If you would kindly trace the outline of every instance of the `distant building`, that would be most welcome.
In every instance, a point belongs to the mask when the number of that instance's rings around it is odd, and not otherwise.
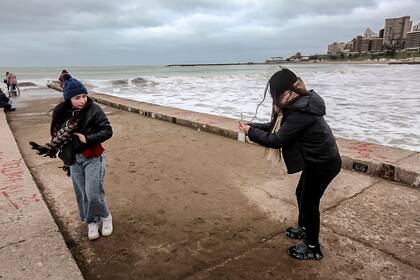
[[[365,38],[361,36],[356,36],[352,41],[352,45],[351,52],[358,53],[366,53],[369,51],[370,43],[370,39]]]
[[[342,53],[346,53],[346,54],[351,52],[353,47],[353,42],[351,41],[352,42],[347,42],[342,50]]]
[[[371,39],[375,37],[378,37],[378,34],[375,33],[369,28],[368,27],[364,33],[363,37],[369,39]]]
[[[382,38],[378,37],[374,37],[376,38],[371,38],[370,42],[370,46],[369,50],[372,52],[379,52],[383,50],[383,47]]]
[[[412,32],[408,32],[405,45],[405,49],[408,50],[420,50],[420,29],[417,30]]]
[[[418,24],[413,26],[413,31],[419,31],[420,29],[420,23]]]
[[[384,36],[384,28],[382,28],[381,30],[380,28],[379,35],[378,37],[383,38]]]
[[[398,44],[402,44],[407,37],[407,33],[411,31],[412,23],[409,16],[405,16],[398,18],[390,18],[385,20],[384,34],[383,39],[383,44],[385,48],[390,48]]]
[[[335,42],[329,45],[328,46],[328,52],[326,53],[330,54],[335,55],[342,52],[346,44],[347,43],[341,42]]]
[[[296,54],[291,56],[292,57],[287,58],[289,59],[287,60],[298,61],[302,58],[301,52],[297,52]]]
[[[268,63],[280,63],[285,61],[283,57],[279,56],[277,57],[272,57],[264,62]]]

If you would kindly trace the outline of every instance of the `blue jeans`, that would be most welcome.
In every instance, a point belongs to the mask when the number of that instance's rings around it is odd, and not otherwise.
[[[97,223],[103,218],[108,216],[109,212],[105,197],[104,187],[103,189],[104,181],[105,165],[103,156],[87,159],[81,154],[76,154],[76,160],[70,167],[71,176],[79,210],[81,221],[87,223]]]

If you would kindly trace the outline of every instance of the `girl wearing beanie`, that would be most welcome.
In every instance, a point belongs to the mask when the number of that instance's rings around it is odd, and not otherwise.
[[[102,220],[102,227],[101,234],[106,237],[113,232],[112,217],[105,198],[104,187],[104,158],[102,154],[104,150],[101,143],[111,138],[113,133],[112,128],[103,110],[87,96],[88,92],[84,85],[76,79],[72,78],[69,74],[64,74],[63,94],[64,100],[54,108],[50,130],[52,139],[50,143],[39,145],[34,142],[30,142],[33,149],[37,150],[40,155],[55,157],[57,153],[64,163],[63,168],[72,179],[80,215],[81,221],[88,224],[88,239],[93,240],[99,238],[99,224]]]
[[[293,239],[304,239],[303,242],[289,248],[288,253],[292,258],[320,260],[323,256],[319,242],[320,218],[319,206],[321,198],[328,185],[340,172],[342,162],[333,133],[323,117],[326,113],[324,101],[314,90],[306,90],[304,82],[286,67],[272,76],[268,82],[273,103],[271,122],[267,123],[257,123],[239,124],[239,129],[248,135],[250,140],[270,149],[268,153],[280,159],[282,154],[289,174],[302,171],[296,191],[296,195],[299,212],[297,226],[287,228],[286,235]]]

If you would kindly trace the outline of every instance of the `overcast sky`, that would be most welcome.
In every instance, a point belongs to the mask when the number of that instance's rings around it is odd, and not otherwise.
[[[327,0],[174,0],[121,0],[117,1],[97,0],[18,0],[12,1],[0,0],[0,32],[1,36],[0,51],[0,66],[59,66],[193,63],[210,63],[262,61],[273,56],[282,56],[287,57],[298,51],[305,55],[317,53],[325,53],[328,44],[334,41],[349,41],[357,35],[361,34],[369,27],[376,32],[383,27],[385,18],[410,15],[414,24],[420,23],[420,0],[341,0],[337,1]]]

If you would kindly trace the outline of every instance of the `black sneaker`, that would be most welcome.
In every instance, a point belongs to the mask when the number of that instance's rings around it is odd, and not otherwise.
[[[305,229],[299,226],[294,226],[296,227],[288,227],[286,230],[286,236],[292,239],[303,239],[306,237],[305,230]]]
[[[313,246],[309,245],[304,241],[302,242],[289,248],[288,251],[288,255],[294,258],[302,260],[321,260],[323,257],[323,255],[319,247],[320,246]]]

